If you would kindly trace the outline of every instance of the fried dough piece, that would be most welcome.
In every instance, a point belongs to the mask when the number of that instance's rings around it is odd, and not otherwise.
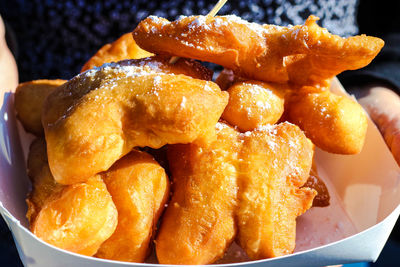
[[[105,63],[115,62],[127,59],[138,59],[153,56],[153,54],[142,49],[138,46],[132,37],[131,33],[126,33],[118,39],[112,43],[107,44],[100,48],[84,65],[81,70],[81,73],[89,69],[103,65]]]
[[[90,256],[96,253],[101,244],[111,236],[117,225],[117,210],[107,189],[104,183],[99,175],[90,178],[86,183],[79,183],[65,187],[60,192],[53,194],[40,211],[31,227],[31,231],[39,238],[48,243],[66,250],[77,253]]]
[[[344,38],[330,33],[324,28],[319,27],[316,22],[319,18],[315,16],[310,16],[306,21],[303,27],[300,28],[299,32],[292,32],[292,37],[295,37],[296,41],[303,41],[306,49],[309,48],[309,52],[305,52],[294,55],[289,55],[284,58],[284,65],[286,66],[288,75],[291,82],[296,84],[329,87],[331,78],[346,70],[355,70],[366,66],[373,60],[380,51],[384,45],[384,41],[379,38],[363,35],[353,36],[348,38]]]
[[[256,81],[246,81],[244,82],[237,82],[227,90],[229,94],[229,101],[222,115],[222,118],[232,125],[236,126],[243,131],[249,131],[264,125],[277,123],[284,111],[284,99],[285,93],[289,88],[283,84],[272,84]]]
[[[233,240],[236,232],[234,216],[234,211],[236,204],[237,182],[237,172],[236,165],[239,146],[237,131],[221,123],[217,123],[217,139],[207,148],[193,144],[180,145],[170,145],[168,151],[168,157],[173,180],[173,195],[162,221],[156,243],[156,251],[158,260],[162,264],[209,264],[222,257],[227,248]]]
[[[106,172],[101,174],[113,199],[118,211],[118,225],[113,235],[102,244],[95,256],[101,258],[124,261],[137,262],[143,262],[148,254],[150,249],[149,244],[155,230],[157,222],[167,200],[169,195],[169,182],[164,169],[149,154],[136,150],[134,150],[118,161]]]
[[[367,130],[367,118],[365,113],[361,106],[356,102],[344,96],[336,95],[328,91],[316,93],[304,93],[300,92],[291,96],[290,102],[287,106],[287,113],[289,121],[299,126],[312,141],[315,145],[324,150],[331,153],[344,154],[357,154],[362,150]]]
[[[99,248],[95,256],[102,258],[128,261],[143,262],[149,250],[149,243],[155,229],[155,225],[163,209],[168,196],[169,188],[169,182],[164,170],[149,154],[135,150],[118,161],[106,172],[100,174],[104,180],[118,211],[118,224],[114,233],[103,243],[105,238],[100,235],[100,240],[88,248],[76,248],[76,252],[91,256]],[[28,207],[27,217],[31,226],[35,224],[35,218],[45,205],[59,198],[67,188],[72,187],[58,184],[51,174],[47,162],[46,145],[43,139],[36,139],[31,146],[28,161],[28,173],[32,183],[32,190],[27,199]],[[85,212],[84,208],[89,208],[88,212],[91,212],[93,216],[97,216],[90,203],[83,206],[82,210],[75,211],[75,219],[71,219],[71,225],[77,225],[77,221],[85,219],[86,227],[92,227],[93,222],[88,219],[90,215]],[[82,194],[80,190],[76,190],[70,195],[81,196],[85,202],[88,198],[93,190],[86,190],[87,195]],[[81,237],[70,236],[69,246],[82,242]],[[61,239],[52,244],[68,250],[68,245],[62,243]],[[63,214],[68,214],[68,209],[55,209]],[[45,219],[41,218],[36,227],[43,223]],[[77,207],[76,202],[70,202],[71,207]],[[103,231],[110,231],[109,226],[105,226]],[[94,196],[91,201],[97,201]],[[45,237],[48,233],[42,233]],[[98,234],[93,238],[99,238]],[[112,224],[116,222],[108,221]],[[50,221],[51,217],[46,219]]]
[[[311,207],[316,191],[309,188],[300,188],[306,182],[312,164],[313,146],[298,127],[287,122],[277,125],[272,125],[242,134],[223,123],[217,123],[217,140],[208,147],[203,147],[193,144],[169,146],[168,157],[173,180],[173,196],[164,216],[156,243],[156,251],[160,264],[205,264],[214,262],[222,255],[236,234],[236,226],[239,231],[236,238],[252,260],[284,255],[292,252],[295,245],[296,218]]]
[[[312,164],[313,146],[298,127],[289,123],[282,123],[278,125],[270,126],[266,129],[257,130],[244,134],[243,145],[240,155],[242,159],[240,168],[238,197],[239,205],[237,213],[238,227],[238,242],[252,260],[281,256],[292,253],[295,247],[296,225],[296,217],[302,214],[311,207],[316,191],[309,188],[298,188],[306,182]]]
[[[330,33],[316,24],[318,17],[310,16],[304,24],[292,27],[281,27],[273,25],[261,25],[254,23],[250,23],[238,17],[230,15],[231,16],[196,16],[184,17],[176,21],[170,22],[165,19],[151,16],[142,21],[133,32],[133,36],[138,45],[149,52],[192,58],[212,62],[233,70],[237,74],[246,78],[268,82],[286,82],[290,81],[302,85],[325,85],[326,80],[346,70],[351,70],[363,67],[370,63],[380,50],[384,43],[381,39],[364,35],[352,37],[345,39]],[[298,63],[302,68],[292,67]]]
[[[228,101],[228,93],[222,92],[214,82],[195,79],[185,75],[175,75],[181,73],[187,74],[194,73],[201,77],[205,73],[195,65],[190,69],[185,65],[171,65],[155,58],[148,58],[141,60],[132,60],[103,65],[102,67],[90,70],[75,77],[49,95],[45,104],[42,119],[45,131],[50,169],[56,181],[63,184],[71,184],[85,181],[95,174],[106,170],[117,160],[137,146],[159,148],[166,144],[183,143],[207,143],[215,138],[214,128]]]
[[[34,81],[26,82],[19,84],[16,89],[15,96],[15,101],[14,103],[18,118],[26,131],[31,133],[37,136],[43,136],[43,129],[41,121],[41,115],[43,104],[47,96],[56,88],[60,86],[66,82],[65,80],[36,80]]]
[[[55,181],[51,173],[48,165],[46,148],[46,144],[44,138],[37,138],[31,144],[28,156],[28,177],[30,178],[32,185],[32,190],[29,194],[26,200],[28,206],[28,210],[26,216],[28,220],[30,225],[32,225],[37,215],[52,194],[56,192],[60,192],[65,186],[60,184]]]

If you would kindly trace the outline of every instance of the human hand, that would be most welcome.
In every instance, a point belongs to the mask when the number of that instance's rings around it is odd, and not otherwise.
[[[8,48],[5,38],[5,29],[3,21],[0,16],[0,87],[9,90],[16,88],[18,84],[18,72],[16,63],[13,56]]]
[[[359,103],[363,106],[380,131],[398,164],[400,165],[400,97],[395,92],[388,88],[377,85],[373,85],[363,89],[362,96],[358,99]]]

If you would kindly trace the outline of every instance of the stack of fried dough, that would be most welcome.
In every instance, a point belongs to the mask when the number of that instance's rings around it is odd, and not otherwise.
[[[105,45],[83,67],[82,72],[70,80],[39,80],[18,85],[15,97],[17,115],[26,130],[38,136],[29,149],[28,174],[32,182],[32,190],[27,199],[28,209],[27,216],[32,232],[41,239],[57,247],[85,255],[122,261],[143,262],[151,252],[154,243],[158,262],[165,264],[210,264],[223,257],[232,242],[236,241],[253,261],[292,253],[295,247],[296,218],[315,205],[321,207],[329,204],[329,195],[313,164],[314,145],[330,153],[355,154],[362,150],[367,128],[366,115],[358,103],[351,99],[330,92],[329,85],[334,76],[343,71],[357,69],[368,65],[383,46],[383,40],[363,35],[343,39],[318,26],[316,17],[310,16],[304,25],[288,27],[250,23],[235,16],[199,16],[183,17],[176,21],[150,16],[141,22],[133,32],[124,35],[114,43]],[[211,71],[196,60],[213,62],[225,68],[214,82]],[[172,56],[180,57],[175,63],[170,60]]]

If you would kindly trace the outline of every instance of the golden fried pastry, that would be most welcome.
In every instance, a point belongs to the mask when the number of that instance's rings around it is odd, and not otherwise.
[[[290,102],[287,106],[288,108],[287,113],[289,121],[299,126],[312,141],[315,145],[324,150],[331,153],[344,154],[356,154],[360,152],[363,146],[367,130],[367,118],[365,113],[361,106],[355,101],[343,96],[336,95],[328,91],[316,93],[304,93],[300,92],[292,96]]]
[[[28,175],[31,181],[32,185],[32,189],[28,196],[26,200],[28,206],[28,210],[26,216],[31,226],[32,225],[37,215],[52,194],[56,192],[60,192],[65,186],[60,184],[55,181],[51,173],[48,165],[46,148],[46,144],[43,138],[35,139],[31,144],[28,156]]]
[[[21,84],[16,91],[15,108],[26,130],[38,135],[45,133],[46,140],[36,139],[31,146],[28,161],[28,173],[32,183],[32,190],[27,199],[28,209],[27,215],[32,233],[46,242],[63,249],[100,258],[142,263],[150,252],[154,237],[158,261],[162,264],[210,264],[221,258],[234,239],[253,260],[286,255],[294,251],[296,236],[296,218],[312,207],[329,205],[329,194],[313,163],[314,143],[328,152],[353,155],[362,149],[367,129],[366,115],[355,101],[329,92],[328,87],[333,77],[343,71],[360,68],[369,64],[384,45],[381,39],[362,35],[343,39],[316,25],[317,17],[311,15],[303,25],[288,27],[250,23],[235,16],[190,16],[172,22],[151,15],[139,24],[132,34],[125,34],[113,43],[104,46],[82,67],[82,73],[67,82],[44,80]],[[215,83],[211,81],[213,73],[194,59],[213,62],[225,67]],[[161,222],[159,233],[155,235],[157,224],[169,196],[169,170],[173,180],[172,197]],[[168,168],[164,169],[151,155],[138,149],[151,152]],[[181,57],[174,63],[170,63],[171,55]]]
[[[37,80],[19,84],[16,89],[15,96],[15,101],[14,103],[17,114],[17,116],[24,127],[25,130],[37,136],[43,136],[43,128],[41,122],[41,117],[42,107],[45,100],[49,93],[66,82],[65,80]]]
[[[232,125],[236,126],[243,131],[249,131],[264,125],[276,123],[282,115],[284,110],[284,96],[288,88],[285,84],[272,84],[256,81],[247,81],[243,82],[237,82],[227,90],[229,94],[229,101],[222,115],[222,118]]]
[[[316,192],[309,188],[299,188],[306,182],[311,167],[313,154],[313,146],[298,127],[289,123],[283,123],[271,126],[266,129],[257,130],[244,134],[243,145],[240,155],[242,160],[238,180],[239,185],[238,200],[239,205],[237,213],[238,229],[238,242],[250,258],[254,260],[285,255],[293,252],[295,247],[296,225],[296,218],[310,208]]]
[[[239,133],[235,130],[221,123],[217,123],[217,139],[207,148],[195,144],[175,145],[170,145],[168,151],[168,158],[173,180],[173,195],[162,221],[156,243],[156,250],[158,261],[162,264],[206,264],[211,263],[223,256],[227,248],[233,240],[236,232],[234,210],[236,205],[237,183],[237,174],[236,164],[239,145],[237,138]]]
[[[155,230],[157,221],[163,210],[169,195],[169,182],[164,170],[149,154],[136,150],[134,150],[118,161],[106,172],[101,174],[112,197],[118,211],[118,225],[113,235],[102,244],[95,256],[101,258],[124,261],[137,262],[143,262],[148,254],[150,249],[149,244]]]
[[[296,84],[329,87],[331,78],[346,70],[355,70],[366,66],[375,58],[384,45],[384,41],[379,38],[363,35],[354,36],[346,38],[331,34],[324,28],[319,27],[316,22],[319,18],[315,16],[310,16],[302,27],[294,30],[291,34],[295,42],[303,42],[304,48],[310,51],[296,54],[287,55],[284,59],[284,64],[287,70],[289,81]]]
[[[107,44],[100,48],[85,64],[80,71],[83,72],[94,67],[98,67],[106,63],[115,62],[127,59],[138,59],[153,56],[153,54],[146,51],[140,48],[136,43],[132,37],[131,33],[126,33],[118,39],[112,43]]]
[[[172,22],[162,18],[151,16],[141,22],[133,32],[133,37],[140,47],[154,53],[186,57],[212,62],[233,70],[237,75],[252,79],[269,82],[291,82],[302,85],[319,85],[326,86],[326,80],[346,70],[357,69],[366,66],[377,55],[384,43],[381,39],[364,35],[352,37],[345,39],[330,33],[316,24],[317,17],[311,15],[304,25],[289,27],[281,27],[273,25],[261,25],[254,23],[250,23],[238,17],[230,15],[231,16],[196,16],[184,17],[176,21]]]
[[[165,213],[156,242],[156,251],[159,262],[165,264],[205,264],[213,262],[223,255],[231,241],[235,238],[238,226],[237,240],[252,260],[284,255],[292,252],[295,245],[296,218],[310,208],[317,192],[310,188],[300,188],[306,182],[312,164],[313,146],[298,127],[289,123],[267,126],[243,134],[223,123],[216,123],[217,140],[207,147],[191,144],[169,146],[168,155],[173,182],[173,196]]]
[[[149,251],[149,242],[155,229],[156,224],[168,197],[169,187],[168,179],[163,168],[147,153],[134,150],[114,164],[107,172],[101,173],[100,177],[104,180],[118,211],[118,225],[113,234],[104,243],[100,242],[105,240],[103,235],[110,232],[109,226],[103,228],[103,234],[96,234],[93,238],[100,238],[98,242],[90,241],[89,248],[77,247],[77,242],[83,242],[80,236],[76,237],[70,236],[67,245],[61,240],[55,240],[52,244],[68,250],[73,246],[72,251],[90,256],[99,248],[95,256],[108,259],[139,262],[143,262]],[[31,144],[28,160],[28,173],[32,183],[32,190],[27,198],[28,208],[27,217],[31,226],[35,225],[36,228],[43,227],[42,231],[47,231],[42,224],[49,223],[53,226],[57,218],[53,217],[41,218],[39,222],[35,223],[35,219],[42,208],[55,200],[64,198],[66,202],[75,197],[79,197],[87,204],[83,205],[73,201],[69,203],[74,214],[65,224],[72,229],[79,226],[79,220],[83,220],[88,228],[95,226],[98,222],[89,220],[90,212],[94,216],[98,215],[89,201],[97,202],[96,195],[92,196],[94,188],[89,189],[84,185],[84,189],[75,190],[67,189],[75,185],[66,186],[59,184],[54,180],[47,163],[46,146],[44,139],[37,139]],[[52,212],[60,212],[68,217],[68,208],[53,207]],[[69,198],[60,197],[68,190],[72,191]],[[59,227],[53,235],[59,234],[64,231]],[[111,218],[106,221],[112,225],[116,222]],[[111,209],[106,207],[106,212],[112,213]],[[41,233],[40,238],[49,234]],[[48,231],[54,231],[55,226]]]
[[[183,143],[207,143],[215,138],[214,128],[228,101],[228,93],[222,92],[216,84],[210,81],[195,79],[179,73],[196,73],[201,77],[204,72],[194,64],[191,70],[185,65],[169,64],[156,58],[139,59],[107,64],[80,74],[50,94],[46,101],[42,117],[47,145],[50,169],[56,181],[63,184],[71,184],[85,181],[95,174],[106,170],[117,160],[137,146],[159,148],[166,144]]]
[[[95,254],[101,244],[111,236],[117,225],[117,211],[110,194],[107,190],[106,186],[99,175],[90,178],[86,183],[79,183],[65,187],[60,192],[53,194],[40,211],[31,227],[31,231],[38,237],[44,241],[57,247],[73,252],[89,256]]]

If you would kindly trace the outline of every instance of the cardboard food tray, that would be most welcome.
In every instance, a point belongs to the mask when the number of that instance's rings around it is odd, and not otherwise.
[[[366,142],[362,152],[357,155],[347,156],[330,154],[320,150],[316,151],[318,171],[330,189],[332,204],[327,208],[313,208],[298,219],[296,252],[293,254],[277,258],[249,262],[225,263],[234,260],[241,261],[245,260],[237,248],[232,248],[218,266],[277,266],[318,266],[366,261],[376,261],[400,213],[400,170],[374,124],[369,120]],[[149,263],[143,264],[112,261],[83,256],[56,248],[43,242],[32,234],[27,227],[25,198],[30,186],[25,169],[25,160],[27,149],[32,138],[22,130],[15,117],[13,105],[13,92],[2,91],[0,97],[1,104],[0,177],[0,211],[12,232],[21,260],[25,266],[138,266],[159,267],[159,264]],[[335,78],[331,89],[337,94],[347,94]]]

